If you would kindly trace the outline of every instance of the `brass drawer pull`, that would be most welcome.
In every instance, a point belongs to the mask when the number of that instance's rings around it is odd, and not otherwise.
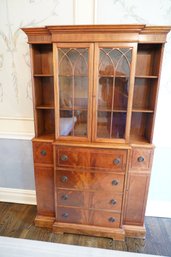
[[[62,217],[66,218],[70,215],[69,214],[65,212],[65,213],[62,214]]]
[[[62,176],[61,179],[61,181],[65,183],[66,182],[68,181],[68,177],[66,176]]]
[[[115,222],[115,218],[111,217],[108,219],[109,222],[114,223]]]
[[[116,165],[120,164],[120,162],[121,162],[119,158],[117,158],[113,160],[113,163]]]
[[[67,161],[68,160],[68,156],[63,154],[62,156],[61,154],[61,160],[63,161]]]
[[[143,162],[144,161],[144,157],[142,156],[140,156],[137,158],[138,162]]]
[[[41,150],[41,152],[40,152],[42,156],[46,156],[47,153],[46,150]]]
[[[112,180],[112,185],[114,186],[118,185],[119,181],[117,180]]]
[[[61,195],[63,196],[61,197],[63,200],[67,200],[68,199],[68,195],[67,194],[63,194],[65,195]]]
[[[113,206],[114,205],[118,202],[114,199],[111,199],[110,202]]]

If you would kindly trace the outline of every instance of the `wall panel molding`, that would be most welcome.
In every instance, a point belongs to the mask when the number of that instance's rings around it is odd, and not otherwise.
[[[6,188],[0,187],[0,201],[5,202],[16,203],[27,204],[36,205],[36,195],[35,190],[28,190],[20,189]]]
[[[13,139],[25,139],[29,140],[33,138],[34,136],[34,122],[32,117],[11,117],[9,116],[3,117],[1,115],[0,120],[0,138]]]

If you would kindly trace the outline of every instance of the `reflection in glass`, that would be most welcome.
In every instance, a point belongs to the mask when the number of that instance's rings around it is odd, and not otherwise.
[[[98,137],[107,138],[125,138],[126,115],[128,100],[129,83],[130,69],[132,50],[131,48],[100,48],[99,74],[98,91],[98,110],[98,114],[97,135]],[[105,117],[106,121],[103,125],[99,120],[100,119],[99,115]]]
[[[60,136],[76,136],[87,137],[87,125],[88,103],[88,48],[59,48],[58,51],[58,65],[59,87],[60,123]]]

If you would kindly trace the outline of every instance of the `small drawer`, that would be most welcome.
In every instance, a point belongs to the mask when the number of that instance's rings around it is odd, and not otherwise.
[[[79,191],[63,190],[57,190],[57,203],[59,207],[59,205],[68,206],[83,207],[84,205],[84,193],[83,191]]]
[[[83,209],[77,208],[58,207],[57,210],[57,221],[59,222],[70,223],[83,224],[87,224],[88,211]]]
[[[122,174],[109,173],[91,172],[90,174],[89,172],[88,182],[87,182],[89,190],[93,190],[102,191],[100,190],[115,192],[121,192],[122,194],[124,182],[124,175]]]
[[[56,159],[57,167],[69,167],[76,168],[89,167],[90,165],[90,152],[85,148],[73,148],[69,147],[65,148],[66,147],[61,147],[58,149],[57,147],[56,154]]]
[[[89,208],[94,209],[103,209],[110,210],[114,211],[121,212],[122,196],[122,194],[113,193],[112,191],[110,192],[102,191],[104,192],[90,192],[89,195]]]
[[[53,164],[53,148],[51,143],[37,142],[33,142],[33,151],[34,163],[38,163],[41,164],[39,163],[48,164]]]
[[[152,162],[153,156],[153,149],[139,148],[135,148],[132,150],[131,167],[133,169],[151,169]]]
[[[120,214],[113,212],[97,211],[89,211],[89,224],[92,225],[104,227],[117,228],[119,228],[120,224]]]
[[[102,150],[98,149],[91,152],[90,163],[91,168],[104,169],[118,171],[123,171],[124,173],[126,166],[126,161],[127,151],[125,150]]]
[[[80,189],[84,189],[86,185],[87,179],[87,174],[84,172],[80,172],[68,170],[69,171],[63,170],[56,170],[56,186],[62,188],[69,188]]]

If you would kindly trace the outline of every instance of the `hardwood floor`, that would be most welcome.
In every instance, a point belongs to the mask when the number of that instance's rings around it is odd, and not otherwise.
[[[58,235],[53,233],[49,230],[35,227],[34,224],[34,220],[36,213],[36,206],[29,205],[19,204],[6,203],[0,202],[0,236],[5,236],[17,238],[21,238],[51,242],[55,242],[67,244],[103,248],[108,249],[121,250],[125,251],[152,254],[158,255],[171,256],[171,219],[162,218],[146,217],[146,225],[147,233],[146,240],[129,238],[126,238],[125,242],[118,241],[114,241],[110,239],[104,238],[92,237],[80,235],[74,235],[70,234]]]

